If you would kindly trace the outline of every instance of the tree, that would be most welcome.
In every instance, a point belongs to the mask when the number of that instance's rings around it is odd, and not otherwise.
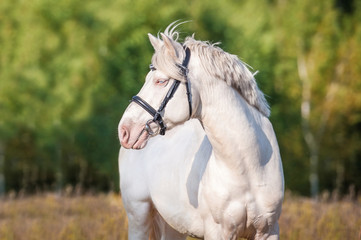
[[[180,40],[194,32],[197,39],[221,42],[220,47],[229,52],[235,54],[252,66],[261,89],[266,93],[272,109],[271,120],[277,134],[285,170],[286,188],[306,196],[311,191],[315,197],[319,191],[336,189],[344,194],[351,185],[355,185],[355,191],[361,188],[361,180],[359,175],[361,154],[360,117],[361,102],[359,94],[361,34],[360,25],[360,3],[351,1],[265,1],[261,0],[247,1],[217,0],[210,2],[202,0],[184,1],[135,0],[98,1],[94,0],[83,2],[76,0],[61,1],[41,0],[35,2],[3,0],[0,4],[0,190],[4,184],[7,191],[24,189],[28,191],[61,189],[68,184],[82,188],[117,189],[118,176],[116,164],[119,147],[116,131],[118,122],[131,96],[135,94],[143,83],[153,51],[146,34],[161,31],[170,23],[178,19],[192,21],[181,26]]]

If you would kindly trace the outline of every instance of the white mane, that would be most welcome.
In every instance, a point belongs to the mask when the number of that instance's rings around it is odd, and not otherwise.
[[[207,73],[216,78],[224,81],[230,86],[237,90],[247,103],[254,107],[266,117],[270,117],[270,108],[262,91],[258,87],[254,76],[243,62],[235,55],[229,54],[213,44],[207,42],[196,40],[192,37],[187,37],[184,43],[191,51],[191,55],[196,54],[201,59],[202,65]],[[172,40],[174,45],[178,50],[178,56],[171,56],[166,50],[164,46],[153,55],[152,62],[155,67],[160,69],[173,79],[184,80],[184,77],[179,67],[185,55],[182,44],[178,42],[179,33],[176,29],[181,23],[176,22],[171,24],[165,29],[164,34]]]

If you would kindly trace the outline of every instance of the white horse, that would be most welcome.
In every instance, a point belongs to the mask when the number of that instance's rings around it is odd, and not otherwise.
[[[147,239],[153,223],[157,239],[185,239],[186,234],[207,239],[236,239],[240,237],[251,239],[279,239],[278,221],[281,211],[284,189],[282,165],[276,137],[269,119],[269,108],[263,94],[258,88],[253,75],[244,64],[236,56],[228,54],[216,46],[188,37],[182,46],[178,41],[178,33],[171,24],[161,35],[162,39],[149,35],[149,39],[155,50],[152,60],[152,67],[146,78],[145,84],[126,110],[119,124],[119,137],[123,147],[137,149],[144,148],[150,136],[156,134],[159,128],[162,135],[167,128],[169,136],[153,138],[145,149],[138,153],[133,150],[129,152],[121,151],[119,162],[121,190],[129,221],[129,239]],[[189,120],[190,115],[201,122],[207,137],[203,133],[199,123],[193,119],[182,127],[175,127]],[[160,106],[158,111],[153,108]]]

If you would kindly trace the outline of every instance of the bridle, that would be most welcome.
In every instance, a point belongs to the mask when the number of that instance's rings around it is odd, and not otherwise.
[[[174,95],[180,84],[180,80],[174,79],[174,81],[163,100],[157,111],[149,104],[139,96],[133,96],[131,101],[136,103],[149,113],[153,118],[147,121],[143,130],[139,136],[139,138],[143,131],[147,131],[150,136],[156,135],[159,131],[153,131],[150,126],[151,123],[156,123],[160,129],[159,132],[160,135],[165,135],[166,127],[162,118],[161,113],[164,109],[169,101]],[[182,65],[178,65],[186,79],[185,83],[186,87],[188,101],[189,107],[189,119],[192,114],[192,98],[191,93],[190,84],[188,80],[188,65],[190,57],[190,52],[189,48],[185,47],[186,55],[182,63]],[[157,70],[151,63],[150,68],[152,71]]]
[[[139,96],[133,96],[131,101],[136,103],[149,113],[153,118],[147,121],[143,130],[140,134],[138,138],[141,136],[144,131],[148,131],[149,136],[157,135],[158,131],[152,131],[150,124],[155,123],[158,125],[159,134],[164,136],[166,129],[163,119],[161,114],[164,109],[169,101],[174,95],[180,84],[180,80],[174,79],[174,81],[163,100],[160,106],[157,111],[149,104]],[[184,48],[186,55],[182,63],[182,65],[178,65],[186,79],[185,83],[186,87],[188,101],[189,107],[189,119],[192,114],[192,98],[189,80],[188,77],[188,65],[190,58],[190,49],[186,47]],[[150,68],[152,71],[157,70],[151,63]]]

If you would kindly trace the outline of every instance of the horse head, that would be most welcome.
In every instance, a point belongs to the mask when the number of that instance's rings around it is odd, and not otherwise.
[[[133,97],[131,102],[125,111],[120,121],[118,128],[118,133],[121,144],[124,148],[141,149],[145,147],[149,138],[158,134],[164,135],[166,130],[172,129],[175,126],[183,123],[189,119],[197,105],[198,100],[195,99],[196,93],[191,87],[188,76],[188,65],[190,57],[190,50],[184,47],[177,41],[178,37],[178,33],[173,31],[175,27],[170,30],[171,24],[161,35],[161,38],[148,34],[150,42],[155,50],[149,72],[146,77],[145,82],[139,93]]]

